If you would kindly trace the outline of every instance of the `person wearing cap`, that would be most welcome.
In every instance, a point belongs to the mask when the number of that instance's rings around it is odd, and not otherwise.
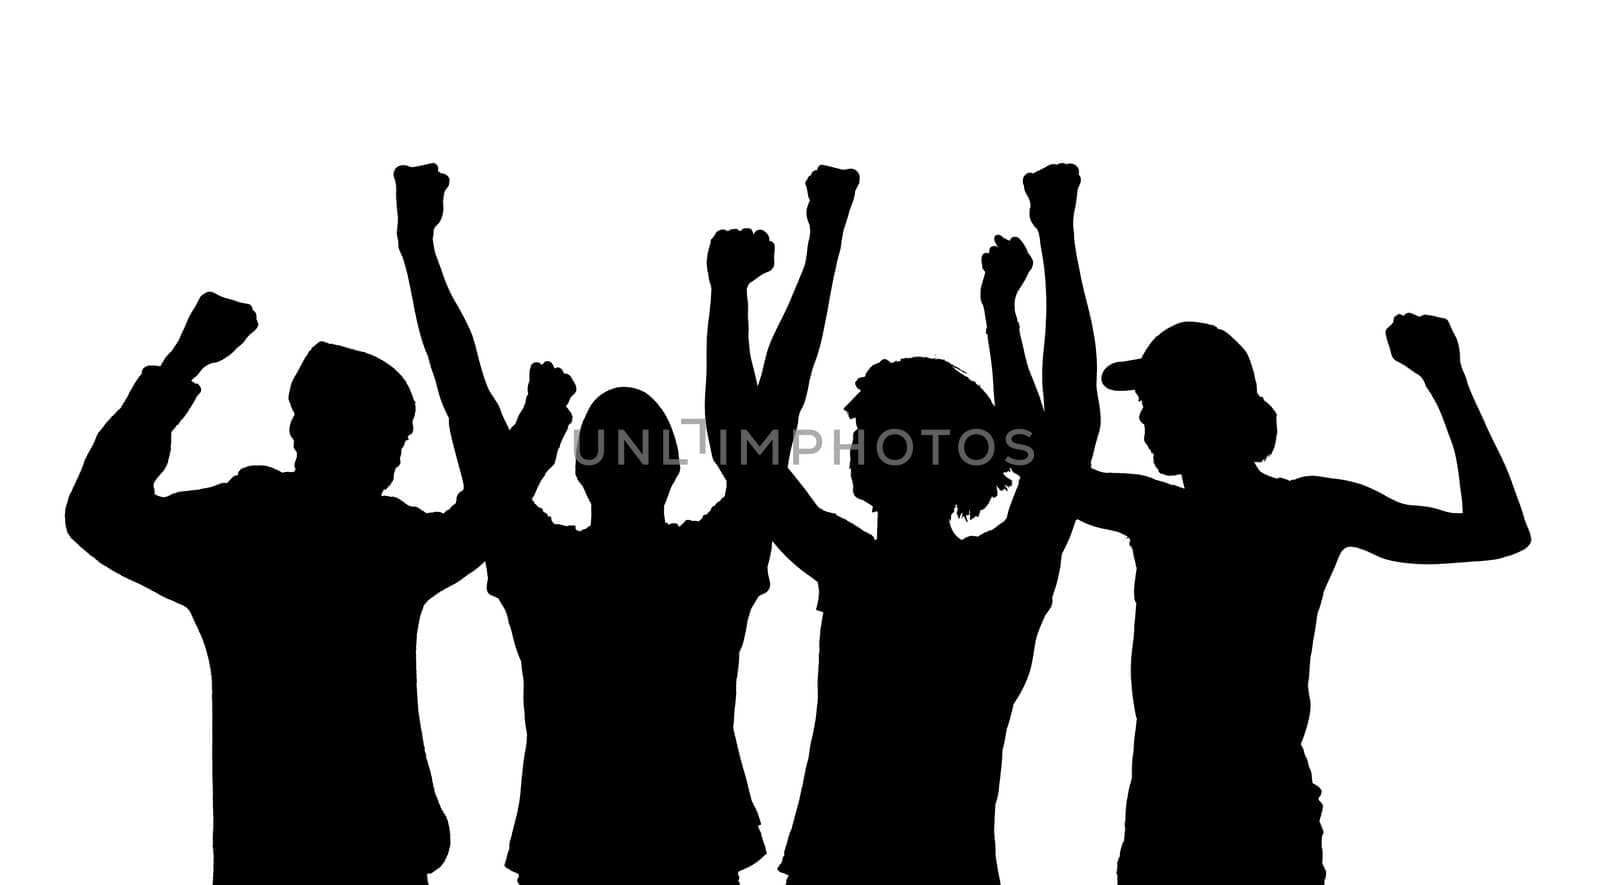
[[[1105,387],[1138,394],[1145,440],[1160,474],[1180,477],[1181,486],[1141,476],[1091,472],[1079,514],[1082,521],[1127,535],[1137,566],[1131,676],[1137,725],[1118,880],[1125,885],[1213,879],[1251,883],[1322,883],[1320,798],[1301,746],[1309,715],[1308,676],[1316,618],[1323,592],[1343,549],[1357,548],[1396,562],[1437,563],[1495,559],[1524,549],[1530,537],[1510,477],[1469,390],[1450,325],[1438,317],[1400,315],[1386,332],[1393,359],[1420,375],[1439,408],[1455,452],[1463,502],[1459,513],[1399,503],[1356,483],[1319,477],[1275,479],[1258,468],[1277,443],[1276,412],[1258,393],[1250,358],[1232,337],[1212,325],[1184,321],[1159,334],[1139,359],[1111,364],[1102,375]]]
[[[101,564],[189,609],[206,647],[212,673],[214,845],[213,877],[218,885],[263,882],[422,884],[446,857],[450,839],[424,752],[417,704],[415,647],[423,604],[477,567],[484,559],[474,510],[464,497],[446,513],[426,513],[386,495],[416,411],[408,386],[393,368],[372,355],[322,342],[311,348],[290,386],[295,467],[289,472],[253,465],[222,485],[161,496],[152,489],[168,461],[172,434],[200,392],[193,380],[204,367],[230,355],[257,326],[251,307],[208,293],[199,298],[175,347],[161,364],[147,368],[93,443],[68,500],[65,523],[70,536]]]

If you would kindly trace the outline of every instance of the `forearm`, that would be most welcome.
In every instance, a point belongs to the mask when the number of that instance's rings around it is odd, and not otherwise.
[[[792,432],[803,407],[824,331],[844,230],[842,220],[837,223],[824,222],[813,224],[803,268],[793,293],[775,332],[763,365],[759,385],[762,405],[779,427]]]
[[[1458,365],[1435,373],[1425,380],[1444,422],[1456,459],[1463,515],[1475,526],[1489,533],[1491,541],[1520,549],[1528,541],[1528,528],[1508,470],[1476,403],[1464,374]]]
[[[997,408],[1009,426],[1031,430],[1037,430],[1043,415],[1043,407],[1024,350],[1019,327],[1013,306],[1009,304],[985,304],[984,309]]]
[[[415,315],[424,347],[443,396],[450,394],[487,396],[487,385],[483,378],[471,329],[447,285],[431,233],[400,234],[400,249],[410,286]],[[461,405],[462,396],[447,396],[444,403],[446,409]]]
[[[146,368],[122,405],[98,433],[68,499],[66,515],[69,534],[85,547],[94,546],[101,535],[119,532],[119,524],[133,518],[142,505],[155,502],[154,484],[166,467],[169,458],[172,432],[191,406],[200,389],[183,370],[163,366]]]
[[[1060,437],[1055,446],[1066,450],[1074,460],[1087,461],[1099,432],[1100,414],[1096,384],[1097,361],[1092,323],[1083,284],[1071,221],[1040,230],[1047,295],[1047,310],[1043,368],[1044,392],[1050,434]]]
[[[530,499],[535,493],[559,454],[560,446],[570,427],[572,416],[567,408],[544,407],[534,408],[525,407],[511,431],[513,451],[506,453],[505,460],[511,466],[508,484],[521,501]]]
[[[706,412],[708,423],[714,427],[750,427],[757,385],[749,344],[748,285],[734,283],[713,283],[707,328],[706,379]]]
[[[403,231],[398,239],[409,281],[417,325],[442,402],[450,421],[453,442],[464,478],[483,469],[485,481],[492,481],[507,431],[505,420],[485,381],[471,329],[446,283],[435,249],[431,232],[408,233]]]

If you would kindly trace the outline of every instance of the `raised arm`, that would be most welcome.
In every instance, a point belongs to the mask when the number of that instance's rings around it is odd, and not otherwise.
[[[153,488],[169,459],[172,433],[200,391],[194,379],[204,367],[228,357],[257,327],[251,307],[207,292],[198,300],[176,345],[160,365],[146,368],[125,402],[98,434],[68,499],[65,525],[70,536],[91,555],[116,572],[182,602],[173,583],[162,579],[180,564],[206,543],[203,533],[224,516],[208,512],[205,490],[158,497]]]
[[[510,453],[508,427],[484,377],[471,330],[448,288],[435,250],[434,231],[442,217],[444,193],[450,181],[433,163],[416,167],[399,166],[395,170],[398,242],[408,277],[418,327],[450,426],[452,439],[465,486],[470,490],[505,488]]]
[[[1400,504],[1363,486],[1334,480],[1303,479],[1322,494],[1322,508],[1349,544],[1389,560],[1430,563],[1486,560],[1506,556],[1526,548],[1531,537],[1509,473],[1472,395],[1460,363],[1459,345],[1446,319],[1408,314],[1397,316],[1386,333],[1393,358],[1421,377],[1439,409],[1455,454],[1462,507],[1460,513]]]
[[[760,376],[759,389],[763,410],[782,434],[779,452],[787,454],[807,393],[812,372],[819,351],[846,222],[860,178],[857,171],[820,166],[807,178],[809,237],[804,265],[793,293],[770,343]]]
[[[761,410],[749,342],[748,291],[749,284],[773,267],[773,245],[764,231],[722,230],[713,235],[707,254],[707,268],[711,290],[707,329],[705,410],[707,427],[715,457],[731,489],[751,476],[747,459],[754,453],[744,444],[747,435],[764,440],[771,423]]]
[[[1020,239],[995,236],[995,243],[982,258],[983,276],[980,298],[985,315],[996,401],[1005,428],[1034,434],[1039,431],[1044,415],[1044,409],[1025,355],[1015,310],[1016,297],[1034,263]]]
[[[524,404],[511,430],[511,447],[507,469],[509,494],[515,494],[520,501],[531,498],[558,455],[572,419],[568,404],[575,391],[575,383],[563,370],[546,360],[530,365]]]
[[[854,173],[822,168],[807,181],[812,194],[812,236],[805,267],[769,352],[761,382],[757,382],[750,353],[747,285],[772,267],[773,248],[764,231],[721,231],[714,237],[707,257],[712,295],[707,337],[706,423],[716,458],[742,511],[765,524],[782,552],[816,580],[827,580],[833,564],[850,561],[871,538],[846,521],[818,507],[788,469],[787,453],[804,399],[821,334],[845,215],[857,178]]]
[[[1024,177],[1024,186],[1030,201],[1030,217],[1039,233],[1046,288],[1047,312],[1043,366],[1043,388],[1045,411],[1045,434],[1057,440],[1047,448],[1048,455],[1059,456],[1067,470],[1076,471],[1086,467],[1098,436],[1100,425],[1097,384],[1097,359],[1093,330],[1076,251],[1074,217],[1080,180],[1077,166],[1057,163]]]
[[[1009,530],[1021,530],[1064,546],[1077,515],[1099,424],[1093,332],[1077,258],[1073,225],[1079,178],[1076,166],[1057,163],[1024,177],[1024,186],[1030,201],[1030,215],[1040,238],[1046,285],[1046,321],[1043,370],[1044,406],[1030,442],[1032,461],[1018,469],[1022,477],[1004,525]],[[1014,314],[996,313],[985,298],[996,372],[997,397],[1004,411],[1019,417],[1031,409],[1022,379],[1027,377],[1019,340],[1004,326],[1016,327]],[[1002,275],[1018,276],[1020,243],[991,252],[991,260],[1013,268]]]

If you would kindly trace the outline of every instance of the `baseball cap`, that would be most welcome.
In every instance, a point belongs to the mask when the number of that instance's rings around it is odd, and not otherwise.
[[[1102,382],[1107,388],[1115,390],[1138,390],[1156,387],[1204,390],[1211,395],[1252,396],[1256,395],[1256,380],[1248,355],[1235,339],[1217,327],[1199,322],[1180,322],[1156,335],[1140,358],[1111,364],[1103,371]]]

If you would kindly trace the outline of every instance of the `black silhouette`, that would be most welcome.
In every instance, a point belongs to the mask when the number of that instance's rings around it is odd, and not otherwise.
[[[1358,484],[1318,477],[1284,480],[1267,476],[1256,465],[1275,448],[1276,414],[1257,392],[1251,361],[1234,339],[1211,325],[1181,322],[1157,336],[1140,359],[1111,365],[1103,374],[1106,387],[1139,393],[1146,440],[1161,474],[1182,476],[1182,488],[1140,476],[1091,473],[1082,501],[1081,520],[1128,535],[1138,567],[1132,677],[1138,723],[1119,878],[1124,883],[1220,880],[1274,884],[1323,882],[1319,795],[1300,745],[1309,717],[1308,675],[1316,617],[1324,589],[1342,549],[1352,546],[1394,561],[1434,563],[1492,559],[1520,551],[1530,539],[1510,478],[1468,389],[1453,333],[1444,319],[1402,315],[1387,330],[1393,358],[1421,376],[1437,403],[1457,456],[1463,506],[1460,514],[1400,504]]]
[[[431,166],[396,169],[401,241],[424,342],[453,425],[476,425],[486,441],[476,453],[462,452],[465,482],[493,499],[497,523],[488,560],[490,592],[503,601],[522,661],[528,738],[521,803],[506,865],[528,882],[666,880],[727,883],[766,853],[732,730],[739,657],[750,609],[766,588],[771,536],[759,525],[749,491],[730,481],[726,495],[700,521],[667,524],[662,511],[681,464],[671,424],[652,398],[633,388],[610,389],[596,398],[578,431],[576,473],[591,503],[591,525],[583,530],[556,524],[529,499],[570,421],[571,380],[548,363],[533,366],[528,403],[510,434],[484,382],[470,332],[444,283],[432,240],[448,179]],[[837,256],[837,241],[815,241],[797,291],[827,290]]]
[[[786,468],[743,447],[723,460],[761,481],[780,550],[818,581],[822,622],[817,715],[802,794],[782,868],[794,882],[998,882],[992,825],[1009,714],[1029,672],[1036,634],[1051,601],[1063,549],[1073,525],[1074,478],[1085,472],[1098,430],[1092,335],[1071,230],[1079,177],[1074,166],[1053,166],[1025,178],[1046,262],[1048,310],[1045,379],[1051,409],[1042,407],[1024,357],[1012,302],[1032,263],[1020,241],[998,239],[985,258],[984,301],[999,405],[949,363],[923,357],[876,364],[865,374],[845,411],[857,421],[852,476],[855,493],[878,512],[876,538],[817,506]],[[710,375],[725,382],[711,411],[758,440],[775,429],[792,433],[820,342],[827,306],[826,291],[797,291],[779,324],[757,387],[751,370],[742,291],[714,302]],[[951,529],[951,511],[970,518],[1006,486],[1011,465],[1024,476],[1003,525],[978,537],[960,540]],[[759,256],[770,253],[763,234],[740,234],[743,248]],[[769,263],[758,256],[750,261],[752,277]]]
[[[257,325],[250,307],[209,293],[200,298],[176,346],[160,366],[148,367],[93,444],[66,507],[67,531],[85,550],[113,570],[189,608],[206,645],[213,677],[214,882],[422,882],[447,856],[449,834],[424,754],[416,697],[415,648],[419,616],[427,600],[476,568],[483,558],[474,509],[463,500],[445,514],[424,513],[382,493],[391,481],[414,416],[414,402],[402,377],[376,357],[326,343],[312,347],[290,387],[296,462],[293,472],[250,466],[223,485],[165,496],[152,492],[169,456],[171,435],[200,390],[192,379],[206,366],[230,355]]]

